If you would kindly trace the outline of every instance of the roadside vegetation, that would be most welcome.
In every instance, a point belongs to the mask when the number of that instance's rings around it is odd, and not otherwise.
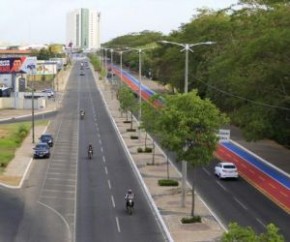
[[[193,53],[189,52],[189,91],[196,89],[200,98],[209,98],[221,111],[226,113],[231,119],[231,124],[240,128],[248,141],[256,141],[262,139],[271,139],[289,148],[290,144],[290,76],[289,71],[290,41],[290,17],[289,2],[280,0],[271,1],[255,0],[240,0],[237,7],[233,6],[222,10],[216,11],[208,9],[200,9],[190,22],[182,24],[179,29],[166,36],[160,33],[146,30],[139,33],[133,33],[118,37],[104,44],[103,47],[116,49],[137,48],[144,48],[142,55],[142,75],[157,81],[171,88],[171,93],[184,92],[184,52],[180,52],[183,47],[170,44],[161,44],[160,40],[165,40],[178,43],[198,43],[208,41],[215,41],[213,45],[201,45],[192,47]],[[123,67],[138,73],[138,51],[128,51],[123,54]],[[120,62],[119,52],[115,51],[113,58],[116,62]]]
[[[279,233],[279,229],[273,224],[271,224],[267,225],[265,233],[257,234],[252,228],[248,227],[243,227],[239,225],[236,223],[230,223],[228,232],[224,233],[220,241],[223,242],[284,242],[285,240],[283,236]]]
[[[218,141],[216,135],[218,129],[232,125],[239,127],[247,141],[255,141],[263,139],[272,139],[290,149],[290,83],[289,64],[290,24],[289,3],[281,0],[242,0],[238,2],[239,7],[231,6],[223,10],[215,11],[208,9],[199,9],[196,14],[189,23],[182,24],[178,30],[174,31],[167,36],[160,33],[147,30],[118,37],[106,43],[101,47],[110,48],[117,50],[142,49],[142,75],[160,83],[170,88],[170,94],[163,96],[162,100],[167,104],[154,109],[152,102],[148,107],[142,106],[142,122],[141,127],[158,139],[163,148],[175,152],[178,161],[184,160],[194,167],[206,165],[211,160]],[[236,224],[230,224],[228,233],[224,236],[222,241],[284,241],[277,228],[272,224],[268,225],[266,233],[258,235],[250,229],[241,227]],[[188,93],[183,93],[184,87],[184,51],[184,47],[171,44],[164,44],[163,40],[183,44],[192,44],[213,41],[215,44],[192,46],[193,52],[189,52]],[[122,59],[123,68],[138,73],[139,69],[139,56],[137,50],[124,52]],[[191,216],[182,219],[184,223],[197,222],[201,218],[195,213],[194,192],[197,181],[193,177],[192,207]],[[117,51],[113,51],[113,60],[120,65],[120,57]],[[127,101],[125,97],[119,96],[120,103]],[[125,104],[122,111],[127,111],[129,105]],[[104,56],[103,50],[99,50],[99,55]]]
[[[31,127],[31,123],[26,122],[22,123],[8,124],[0,125],[0,172],[4,171],[3,170],[9,163],[14,157],[16,149],[20,146],[23,140],[28,134]]]
[[[3,172],[11,160],[14,158],[16,149],[20,147],[24,139],[26,138],[30,131],[31,127],[31,122],[20,122],[22,123],[2,124],[0,126],[0,174]],[[38,121],[34,124],[36,125],[47,124],[47,121]]]

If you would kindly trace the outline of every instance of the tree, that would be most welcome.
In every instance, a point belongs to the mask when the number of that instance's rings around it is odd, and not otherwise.
[[[150,132],[152,134],[156,134],[157,132],[158,127],[157,123],[158,119],[156,117],[160,116],[159,115],[158,106],[156,105],[159,99],[160,99],[160,95],[158,95],[156,94],[149,99],[148,102],[143,102],[142,105],[142,117],[141,115],[142,122],[142,126],[145,130],[145,149],[146,151],[147,144],[147,140],[148,132]],[[153,155],[152,160],[153,158],[152,164],[154,164],[155,156],[155,141],[153,138]]]
[[[123,85],[120,89],[119,87],[118,94],[117,94],[120,104],[121,113],[122,112],[126,112],[126,117],[128,121],[128,113],[130,110],[131,114],[131,128],[132,130],[133,120],[133,111],[134,113],[137,109],[137,105],[136,100],[133,93],[132,92],[128,87],[124,86]]]
[[[186,94],[177,94],[173,96],[165,96],[165,105],[160,110],[157,123],[158,127],[158,136],[161,140],[161,144],[165,147],[173,151],[177,154],[177,160],[179,161],[184,160],[190,163],[195,171],[196,166],[203,166],[211,161],[218,141],[217,132],[219,128],[228,123],[228,118],[217,109],[208,99],[202,100],[197,94],[196,90]],[[194,175],[192,185],[192,208],[191,215],[194,216],[195,199],[195,177]]]
[[[221,241],[222,242],[283,242],[285,241],[282,235],[279,234],[279,230],[274,224],[270,224],[267,226],[267,230],[266,232],[259,235],[256,234],[252,228],[248,227],[243,227],[239,225],[236,223],[230,223],[228,232],[227,232],[222,236]]]

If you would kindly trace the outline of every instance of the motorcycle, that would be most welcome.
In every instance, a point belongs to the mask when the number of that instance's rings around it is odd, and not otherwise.
[[[128,214],[132,215],[134,207],[134,203],[133,199],[128,199],[126,203],[126,209],[128,213]]]
[[[85,113],[86,112],[82,111],[81,110],[80,115],[81,120],[83,120],[85,115]]]
[[[94,150],[90,149],[88,151],[88,158],[91,159],[92,159],[93,155],[93,151]]]

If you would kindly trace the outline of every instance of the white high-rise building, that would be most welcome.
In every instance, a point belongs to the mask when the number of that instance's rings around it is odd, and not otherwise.
[[[96,49],[100,48],[100,14],[96,10],[86,9],[81,8],[71,12],[67,13],[66,40],[66,44],[67,46],[71,44],[73,47],[85,49]]]

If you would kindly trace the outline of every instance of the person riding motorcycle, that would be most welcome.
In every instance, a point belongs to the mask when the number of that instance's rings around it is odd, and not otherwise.
[[[81,110],[80,113],[81,119],[83,119],[85,115],[85,111]]]
[[[132,200],[132,207],[134,207],[134,194],[132,190],[133,189],[128,189],[128,190],[125,196],[126,206],[127,208],[129,205],[129,200]]]
[[[89,143],[88,150],[88,155],[91,151],[92,156],[93,154],[93,146],[90,144]]]

